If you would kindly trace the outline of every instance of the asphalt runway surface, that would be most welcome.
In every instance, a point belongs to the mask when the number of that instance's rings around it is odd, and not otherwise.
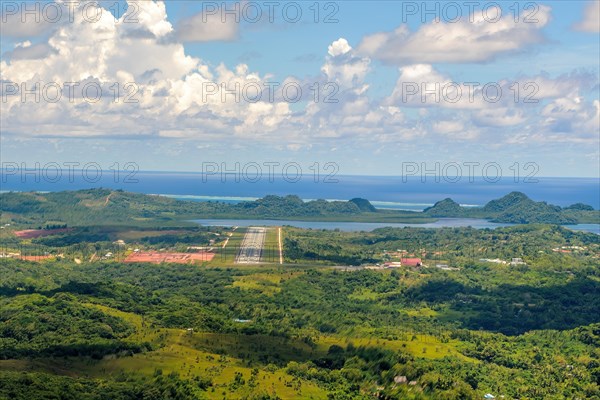
[[[245,235],[236,258],[236,263],[241,264],[256,264],[260,263],[264,245],[267,229],[263,227],[249,227]]]

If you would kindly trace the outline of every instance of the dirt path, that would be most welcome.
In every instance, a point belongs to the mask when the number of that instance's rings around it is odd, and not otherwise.
[[[106,197],[105,201],[104,206],[105,207],[108,205],[110,198],[113,194],[113,192],[112,192]]]

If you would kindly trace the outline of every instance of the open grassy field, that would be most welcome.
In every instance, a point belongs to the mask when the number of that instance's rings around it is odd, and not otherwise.
[[[281,291],[280,285],[283,281],[294,278],[301,273],[297,271],[278,274],[268,273],[254,273],[247,275],[242,275],[237,277],[232,286],[234,287],[238,287],[245,290],[253,290],[265,295],[272,296]]]
[[[227,233],[228,237],[224,237],[220,242],[218,242],[215,248],[216,255],[208,265],[216,267],[229,266],[233,265],[240,248],[243,239],[246,232],[246,228],[241,228],[239,227]]]
[[[278,231],[279,227],[268,227],[267,230],[261,261],[271,263],[279,263],[279,256],[278,235]]]

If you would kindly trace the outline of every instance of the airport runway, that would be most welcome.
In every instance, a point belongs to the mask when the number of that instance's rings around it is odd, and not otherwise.
[[[244,237],[238,254],[236,258],[236,263],[241,264],[256,264],[260,263],[266,235],[266,228],[262,227],[249,227]]]

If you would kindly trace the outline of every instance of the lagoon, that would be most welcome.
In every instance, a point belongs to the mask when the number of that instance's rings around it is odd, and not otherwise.
[[[453,227],[472,227],[478,229],[494,229],[500,227],[512,226],[516,224],[500,223],[494,223],[484,219],[462,218],[441,218],[435,222],[418,224],[412,223],[379,223],[357,222],[330,222],[308,221],[286,220],[252,219],[203,219],[193,220],[193,222],[203,225],[210,226],[237,226],[241,227],[258,226],[290,226],[307,229],[321,229],[346,231],[350,232],[363,231],[371,231],[378,228],[389,227],[401,228],[406,227],[434,228]],[[579,231],[585,231],[600,234],[600,225],[596,224],[580,224],[576,225],[565,225],[566,228]]]
[[[223,226],[237,226],[241,227],[258,226],[290,226],[307,229],[325,229],[332,230],[337,229],[343,231],[371,231],[378,228],[389,227],[394,227],[398,228],[407,227],[435,228],[448,227],[465,227],[470,226],[477,229],[494,228],[513,225],[514,224],[493,223],[483,219],[459,218],[441,218],[435,222],[418,224],[412,223],[379,223],[357,222],[329,222],[309,221],[254,219],[204,219],[194,220],[192,221],[202,225]]]

